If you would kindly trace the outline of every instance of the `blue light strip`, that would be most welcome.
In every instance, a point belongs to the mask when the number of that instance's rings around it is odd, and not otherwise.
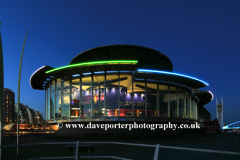
[[[234,125],[232,124],[240,123],[240,121],[239,121],[232,123],[226,126]]]
[[[155,70],[142,69],[138,69],[138,72],[146,72],[157,73],[164,74],[173,75],[189,78],[195,80],[196,80],[203,83],[208,86],[209,84],[206,82],[196,78],[189,76],[177,73],[169,72],[165,71]]]
[[[107,71],[107,73],[118,73],[118,71]]]
[[[93,73],[89,72],[87,73],[83,73],[83,75],[89,75]]]
[[[105,73],[104,71],[97,71],[99,72],[94,72],[94,74],[98,74]]]
[[[240,129],[240,127],[234,127],[224,126],[223,129]]]
[[[76,77],[81,75],[78,74],[74,74],[76,75],[72,75],[72,77]]]

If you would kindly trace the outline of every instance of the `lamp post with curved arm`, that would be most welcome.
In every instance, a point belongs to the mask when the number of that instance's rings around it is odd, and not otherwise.
[[[28,30],[27,31],[23,45],[21,56],[19,70],[18,86],[18,95],[17,110],[17,144],[19,144],[19,111],[20,97],[20,86],[21,72],[22,61],[24,48],[26,39],[27,38]],[[19,149],[17,145],[17,155],[19,155]]]

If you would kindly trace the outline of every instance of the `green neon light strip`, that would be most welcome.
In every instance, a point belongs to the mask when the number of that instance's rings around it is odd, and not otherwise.
[[[93,65],[98,64],[96,65],[107,64],[121,63],[125,64],[123,63],[130,63],[134,64],[139,62],[135,60],[113,60],[111,61],[96,61],[92,62],[80,63],[70,65],[57,68],[44,72],[47,73],[51,73],[51,72],[63,69],[74,67],[80,66]]]

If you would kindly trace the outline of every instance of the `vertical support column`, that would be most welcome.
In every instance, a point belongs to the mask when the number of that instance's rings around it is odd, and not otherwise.
[[[80,120],[82,116],[82,109],[83,111],[82,104],[82,77],[80,77],[79,86],[80,86],[80,90],[79,93],[80,91],[79,96],[79,107],[80,113],[79,111]]]
[[[195,100],[194,102],[195,106],[194,104],[195,111],[194,109],[195,118],[197,121],[197,102]]]
[[[54,92],[55,96],[54,101],[55,106],[54,111],[54,119],[56,119],[57,103],[57,79],[55,79],[55,94]]]
[[[186,106],[187,108],[186,103],[187,99],[186,94],[186,92],[183,92],[183,111],[182,115],[183,113],[183,118],[186,118]]]
[[[196,103],[194,98],[193,103],[193,119],[196,120]]]
[[[132,116],[134,116],[134,72],[132,72]]]
[[[79,160],[79,147],[80,141],[77,141],[76,143],[75,156],[75,160]]]
[[[192,104],[192,113],[191,111],[192,117],[191,115],[192,119],[195,119],[194,108],[194,99],[191,100]]]
[[[106,103],[107,105],[106,96],[106,73],[105,71],[104,78],[104,117],[106,117]]]
[[[176,111],[176,117],[179,118],[179,88],[177,86],[176,100],[177,98],[177,105],[176,108],[177,106]]]
[[[158,160],[159,151],[160,145],[161,144],[156,144],[155,152],[154,157],[154,159],[152,160]]]
[[[50,101],[50,107],[49,105],[50,109],[49,107],[50,114],[49,112],[50,115],[49,118],[52,119],[52,102],[51,104],[52,100],[52,80],[49,84],[50,90],[50,97],[49,95]],[[29,120],[30,122],[30,119]]]
[[[69,82],[69,88],[70,92],[69,99],[70,97],[69,111],[69,117],[71,120],[71,110],[72,96],[72,80],[70,77]]]
[[[195,104],[196,109],[195,112],[196,116],[196,120],[199,120],[198,115],[198,108],[197,103],[195,103],[196,105]]]
[[[45,87],[45,125],[47,121],[47,114],[48,100],[48,94],[47,87]],[[47,85],[46,84],[46,86],[47,86]]]
[[[190,92],[189,99],[189,119],[192,119],[192,103],[191,94]]]
[[[47,90],[47,85],[45,85],[45,125],[47,121],[47,106],[48,104],[47,97],[48,99],[47,95],[48,97],[47,93],[48,95]]]
[[[64,95],[63,90],[64,86],[64,82],[61,78],[61,117],[62,119],[63,109],[63,103],[64,103],[63,99]]]
[[[93,72],[91,75],[91,117],[93,117]]]
[[[196,104],[194,99],[193,101],[193,113],[194,117],[192,118],[196,119],[196,110],[195,112],[196,108]]]
[[[170,116],[170,85],[168,85],[168,119]]]
[[[147,118],[147,107],[148,103],[147,98],[147,79],[145,82],[145,115]]]
[[[157,113],[156,117],[159,117],[159,83],[157,83],[157,87],[156,100],[156,109]]]
[[[98,116],[100,116],[101,110],[101,89],[99,84],[98,90],[99,94],[98,92],[99,96],[98,98],[99,98],[98,104],[99,102],[98,107],[99,107],[98,112]]]
[[[118,71],[118,111],[117,116],[120,116],[120,92],[121,94],[120,87],[120,74]]]

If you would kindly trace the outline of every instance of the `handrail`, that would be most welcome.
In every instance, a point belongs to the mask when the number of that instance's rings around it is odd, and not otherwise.
[[[225,151],[217,150],[202,149],[192,148],[180,147],[168,146],[164,146],[160,145],[160,148],[172,149],[183,150],[195,151],[202,152],[218,153],[223,154],[227,154],[240,155],[240,152]]]
[[[214,153],[227,154],[236,155],[240,155],[240,152],[225,151],[217,150],[201,149],[193,148],[179,147],[169,146],[165,146],[158,144],[154,145],[144,144],[128,143],[118,142],[82,142],[79,141],[75,142],[55,142],[39,143],[35,143],[21,144],[15,145],[17,144],[11,145],[1,145],[0,148],[5,147],[23,146],[36,145],[43,145],[60,144],[76,144],[76,150],[78,150],[78,145],[83,143],[94,144],[111,144],[128,145],[134,146],[151,147],[155,147],[154,158],[154,160],[157,160],[158,158],[159,147],[160,148],[170,149],[185,150],[192,151],[205,152]],[[75,156],[75,158],[76,160],[78,156],[79,157],[77,153]],[[98,157],[105,157],[103,156],[95,156]],[[42,158],[44,158],[43,156]],[[58,158],[60,158],[59,156]]]

